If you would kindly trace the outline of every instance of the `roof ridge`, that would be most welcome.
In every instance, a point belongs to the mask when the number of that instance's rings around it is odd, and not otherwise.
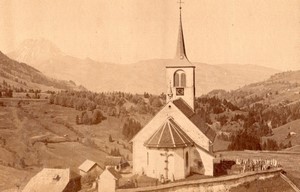
[[[176,148],[176,146],[173,134],[171,129],[171,125],[169,119],[167,122],[169,125],[169,129],[171,136],[174,148],[175,146]]]
[[[187,145],[185,143],[185,142],[181,136],[178,130],[175,128],[175,130],[182,141],[187,147]]]

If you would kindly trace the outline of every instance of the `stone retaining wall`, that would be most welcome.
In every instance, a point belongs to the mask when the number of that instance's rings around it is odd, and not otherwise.
[[[121,189],[115,190],[118,192],[140,192],[144,191],[149,192],[157,192],[155,191],[164,192],[185,192],[202,191],[221,192],[226,191],[231,188],[247,182],[251,182],[258,179],[259,180],[270,178],[275,176],[279,176],[282,170],[281,168],[276,168],[278,169],[273,169],[264,171],[254,172],[249,172],[237,175],[232,175],[205,179],[195,180],[189,180],[185,181],[166,184],[155,186],[141,188]]]

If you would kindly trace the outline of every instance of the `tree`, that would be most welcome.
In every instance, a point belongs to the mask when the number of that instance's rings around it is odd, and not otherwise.
[[[162,103],[159,97],[151,97],[150,100],[150,104],[154,107],[161,107],[162,105]]]
[[[237,132],[237,133],[233,138],[232,136],[232,140],[229,146],[228,145],[228,150],[246,150],[244,149],[253,150],[261,150],[260,139],[258,136],[254,135],[253,135],[249,133],[245,130],[241,130]]]
[[[81,123],[86,124],[86,125],[90,124],[90,120],[88,116],[87,112],[83,112],[82,114]]]
[[[110,134],[109,137],[109,142],[113,142],[112,136]]]
[[[78,115],[76,115],[76,123],[77,125],[81,124],[80,120]]]
[[[97,124],[101,122],[101,121],[105,119],[105,118],[100,110],[94,110],[93,113],[91,120],[92,122],[90,123],[95,124]]]

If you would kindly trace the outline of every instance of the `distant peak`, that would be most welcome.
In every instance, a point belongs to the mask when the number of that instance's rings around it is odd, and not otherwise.
[[[44,38],[39,38],[37,39],[27,39],[20,43],[16,50],[8,54],[11,57],[16,60],[20,62],[29,63],[27,64],[34,65],[38,68],[39,65],[34,64],[38,64],[44,61],[64,55],[62,51],[52,42],[51,41]]]
[[[27,39],[22,42],[18,48],[19,49],[29,48],[32,49],[40,49],[40,48],[46,51],[51,51],[57,53],[61,53],[61,50],[52,42],[51,41],[44,38],[38,38],[36,39]]]

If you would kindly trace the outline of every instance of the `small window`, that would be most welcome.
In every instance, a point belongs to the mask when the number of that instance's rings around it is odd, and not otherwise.
[[[177,70],[174,74],[174,87],[185,87],[186,85],[186,75],[184,71],[182,70]]]
[[[189,165],[189,159],[188,152],[186,152],[186,167],[190,166]]]
[[[147,151],[147,165],[149,165],[149,153]]]

